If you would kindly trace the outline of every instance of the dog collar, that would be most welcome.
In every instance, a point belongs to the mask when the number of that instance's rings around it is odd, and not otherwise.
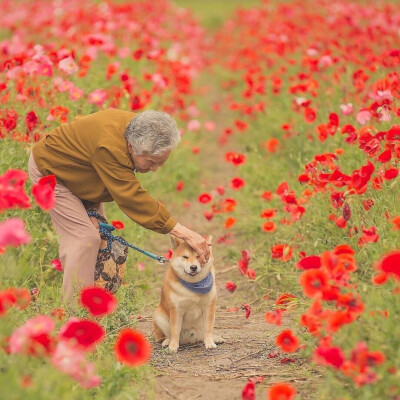
[[[207,294],[211,289],[213,285],[213,277],[211,271],[203,280],[194,283],[188,282],[180,278],[178,278],[181,283],[187,288],[192,291],[201,294]]]

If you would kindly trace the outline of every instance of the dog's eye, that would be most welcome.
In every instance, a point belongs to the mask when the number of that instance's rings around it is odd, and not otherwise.
[[[185,259],[188,259],[189,257],[185,255],[186,256],[181,256]]]

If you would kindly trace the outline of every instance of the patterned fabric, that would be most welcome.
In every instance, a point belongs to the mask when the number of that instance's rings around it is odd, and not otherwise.
[[[201,294],[207,294],[211,289],[213,285],[213,277],[211,271],[204,279],[198,282],[192,283],[182,280],[184,279],[178,278],[181,283],[187,288],[192,291]]]
[[[97,257],[94,276],[95,286],[97,286],[106,289],[114,294],[118,290],[122,283],[126,267],[126,262],[128,251],[128,247],[122,244],[117,241],[113,241],[109,250],[99,250]],[[98,214],[97,219],[101,222],[107,223],[107,220],[102,216]],[[107,240],[106,236],[100,234],[102,240]],[[88,209],[87,211],[98,211],[93,209]]]

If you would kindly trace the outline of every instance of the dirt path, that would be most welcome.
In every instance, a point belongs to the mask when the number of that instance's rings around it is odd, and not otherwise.
[[[252,285],[240,282],[241,288],[233,294],[229,293],[225,288],[225,282],[231,279],[238,280],[239,276],[236,266],[217,269],[216,279],[218,290],[218,296],[215,327],[215,333],[225,339],[225,343],[219,345],[216,349],[206,350],[203,343],[181,346],[176,354],[172,354],[153,341],[153,351],[152,364],[157,369],[156,382],[157,399],[183,399],[187,400],[216,398],[220,400],[239,399],[243,388],[249,378],[264,377],[270,383],[281,381],[284,379],[291,380],[293,367],[280,363],[285,356],[281,354],[275,358],[269,358],[267,354],[276,352],[275,338],[280,328],[266,324],[263,313],[255,310],[260,301],[250,302],[252,295]],[[151,316],[143,319],[138,328],[151,338],[153,329]],[[245,319],[245,312],[240,306],[244,300],[249,301],[253,310],[249,318]],[[237,307],[238,311],[227,311]]]

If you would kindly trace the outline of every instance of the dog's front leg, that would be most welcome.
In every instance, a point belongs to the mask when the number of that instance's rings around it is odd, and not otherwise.
[[[205,347],[208,349],[217,347],[214,341],[213,336],[213,331],[215,315],[215,300],[214,298],[208,306],[204,309],[203,310],[204,333],[204,339]]]
[[[171,337],[169,346],[169,350],[176,353],[179,347],[179,341],[182,324],[183,315],[178,308],[171,308],[170,311],[170,317]]]

